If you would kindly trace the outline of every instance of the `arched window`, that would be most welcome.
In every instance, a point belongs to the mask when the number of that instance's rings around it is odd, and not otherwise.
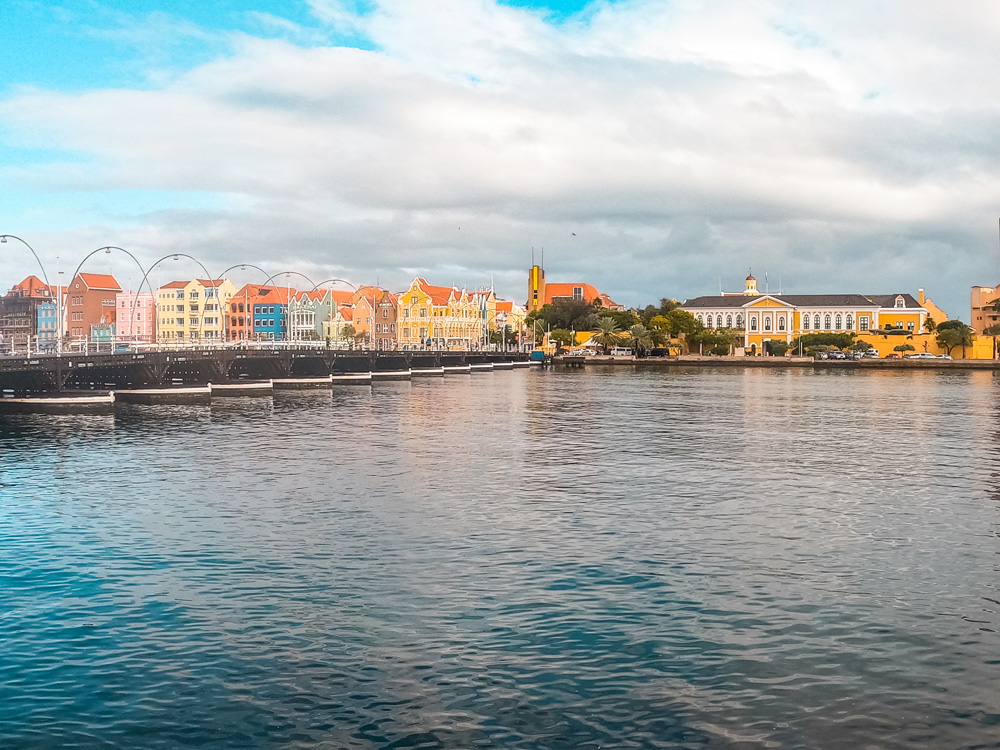
[[[815,330],[820,330],[821,328],[820,315],[816,313],[813,317],[813,326]]]
[[[835,330],[842,330],[842,316],[839,314],[837,314],[835,320]]]
[[[728,328],[732,328],[733,326],[733,318],[731,314],[727,314],[726,319],[726,327]]]
[[[846,314],[846,330],[849,331],[853,330],[853,324],[854,322],[852,314]]]
[[[784,315],[778,317],[777,326],[778,331],[786,331],[786,320]]]
[[[723,327],[723,318],[721,314],[720,314],[716,316],[716,327],[721,328]]]
[[[831,317],[828,313],[824,317],[824,330],[831,330]]]
[[[245,312],[243,303],[240,303],[239,306],[239,311],[240,313],[244,313]]]
[[[704,320],[702,315],[698,314],[696,317],[698,323],[704,325]]]
[[[808,314],[804,314],[801,319],[802,323],[801,327],[804,330],[810,330],[810,317]]]
[[[736,327],[741,330],[744,326],[744,319],[742,314],[738,313],[736,317]]]
[[[750,330],[753,331],[759,330],[757,328],[757,316],[753,315],[749,317]]]
[[[710,313],[706,318],[705,324],[706,328],[712,328],[713,326],[713,317]]]
[[[772,320],[770,316],[764,316],[764,331],[772,331]]]

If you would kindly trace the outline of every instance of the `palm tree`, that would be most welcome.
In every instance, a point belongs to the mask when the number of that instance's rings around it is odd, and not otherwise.
[[[641,351],[652,347],[653,343],[651,332],[646,327],[641,324],[637,324],[630,327],[628,331],[629,337],[629,346],[634,350],[637,355]]]
[[[995,323],[985,328],[982,334],[993,337],[993,354],[995,360],[997,357],[997,337],[1000,336],[1000,323]]]
[[[592,340],[603,348],[606,355],[609,347],[617,345],[621,341],[622,333],[613,319],[608,316],[603,316],[598,318],[596,331],[592,334]]]

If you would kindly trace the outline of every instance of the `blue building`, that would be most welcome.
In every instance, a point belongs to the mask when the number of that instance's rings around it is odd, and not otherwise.
[[[285,299],[287,292],[276,288],[261,287],[258,298],[253,307],[253,338],[260,340],[286,340],[287,303]]]
[[[37,337],[38,350],[49,351],[56,349],[58,338],[58,329],[57,306],[54,301],[40,303],[36,309]]]

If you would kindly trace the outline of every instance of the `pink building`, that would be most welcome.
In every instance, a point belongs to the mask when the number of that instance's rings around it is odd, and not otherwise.
[[[117,329],[116,338],[118,342],[155,342],[155,329],[156,311],[155,296],[149,292],[142,292],[126,291],[116,294],[116,311]]]

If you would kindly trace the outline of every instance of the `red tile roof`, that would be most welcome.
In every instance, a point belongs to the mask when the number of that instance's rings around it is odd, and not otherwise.
[[[50,297],[55,293],[53,288],[51,288],[35,276],[31,275],[18,284],[13,287],[7,295],[10,296],[17,292],[18,296],[37,297]]]
[[[122,291],[122,289],[113,275],[103,274],[79,273],[78,278],[90,289]]]

